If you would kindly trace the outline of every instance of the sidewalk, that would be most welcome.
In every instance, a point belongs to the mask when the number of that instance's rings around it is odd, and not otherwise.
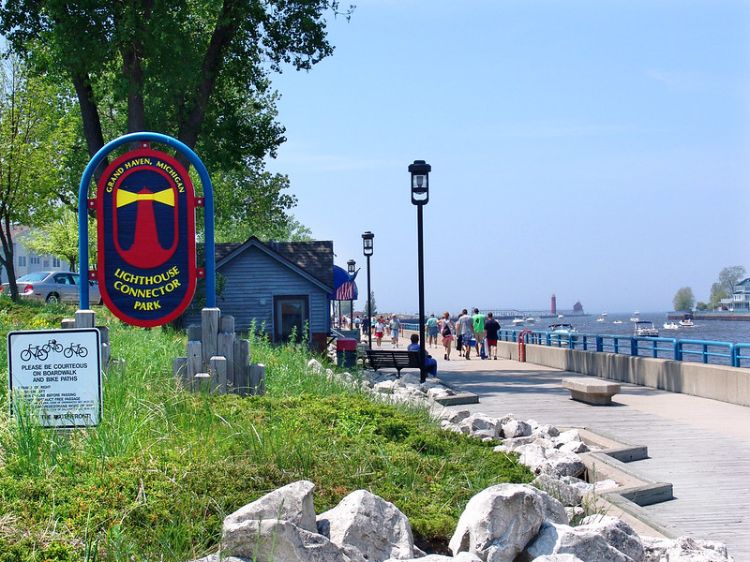
[[[593,406],[570,400],[568,391],[560,387],[561,378],[582,375],[530,364],[501,359],[497,360],[463,359],[454,349],[451,362],[443,360],[443,347],[426,350],[438,360],[438,377],[458,389],[474,392],[480,396],[480,404],[456,407],[499,417],[511,412],[524,419],[532,418],[542,423],[604,431],[629,443],[647,445],[650,458],[630,464],[638,471],[654,480],[672,482],[676,499],[645,508],[653,517],[685,534],[726,543],[737,561],[750,559],[750,408],[682,394],[676,394],[622,383],[622,392],[614,397],[612,406]]]

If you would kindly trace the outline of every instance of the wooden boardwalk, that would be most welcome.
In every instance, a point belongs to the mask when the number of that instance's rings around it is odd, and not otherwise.
[[[520,417],[554,425],[598,429],[632,444],[648,446],[649,458],[632,463],[632,467],[653,480],[671,482],[674,486],[674,500],[646,507],[652,517],[682,534],[725,542],[737,561],[750,560],[750,409],[716,401],[624,384],[621,393],[614,397],[612,406],[592,406],[571,400],[568,391],[561,388],[560,381],[564,377],[581,375],[509,360],[466,360],[455,356],[451,362],[442,360],[442,349],[430,350],[439,361],[439,377],[447,383],[480,395],[480,404],[456,407],[498,416],[513,413]]]

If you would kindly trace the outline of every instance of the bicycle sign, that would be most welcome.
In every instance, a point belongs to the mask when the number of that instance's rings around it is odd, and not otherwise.
[[[102,413],[100,355],[100,332],[94,328],[78,329],[26,331],[9,332],[8,337],[8,357],[11,416],[14,412],[13,400],[27,400],[32,406],[43,427],[67,428],[93,426],[100,422]]]

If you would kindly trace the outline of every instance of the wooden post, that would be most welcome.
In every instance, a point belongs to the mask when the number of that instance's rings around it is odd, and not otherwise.
[[[235,319],[232,315],[221,316],[220,323],[220,332],[231,333],[235,333]]]
[[[101,363],[102,369],[106,369],[110,359],[110,349],[109,328],[106,326],[98,326],[97,328],[100,334],[101,354]]]
[[[237,383],[234,376],[234,346],[235,336],[234,332],[227,333],[222,332],[218,334],[218,356],[222,356],[226,358],[226,371],[227,383],[229,386],[231,392],[236,391]]]
[[[211,379],[211,388],[212,392],[217,392],[220,394],[227,394],[227,361],[225,357],[217,356],[213,356],[209,359]]]
[[[188,387],[194,390],[196,389],[193,385],[194,377],[199,373],[203,372],[202,365],[202,345],[200,341],[189,341],[187,344],[187,355],[186,359],[187,363],[187,371],[186,371]]]
[[[76,319],[66,318],[61,321],[61,328],[64,329],[72,329],[76,327]]]
[[[211,376],[209,373],[201,372],[195,374],[191,381],[191,387],[196,391],[210,391],[210,386]]]
[[[190,325],[187,329],[187,341],[200,341],[202,333],[200,325]]]
[[[95,312],[92,310],[77,310],[75,314],[75,328],[93,328],[95,325]]]
[[[187,386],[187,357],[178,357],[173,359],[173,375],[184,385],[182,386]]]
[[[257,395],[265,395],[265,365],[261,364],[252,364],[250,367],[250,385],[252,394]]]
[[[245,339],[235,340],[234,367],[235,379],[240,395],[244,396],[248,394],[250,385],[248,368],[250,360],[250,352],[249,341]]]
[[[110,347],[109,343],[101,343],[100,348],[100,352],[101,370],[106,371],[110,358]]]
[[[211,358],[217,354],[218,340],[218,331],[221,312],[219,308],[203,308],[201,312],[201,326],[202,330],[201,341],[203,346],[202,353],[203,362],[206,366]]]

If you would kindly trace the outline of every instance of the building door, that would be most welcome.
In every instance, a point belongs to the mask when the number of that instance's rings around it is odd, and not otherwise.
[[[306,294],[302,296],[274,296],[274,342],[286,342],[290,341],[291,335],[296,333],[295,342],[301,342],[304,331],[309,324],[309,298]]]

